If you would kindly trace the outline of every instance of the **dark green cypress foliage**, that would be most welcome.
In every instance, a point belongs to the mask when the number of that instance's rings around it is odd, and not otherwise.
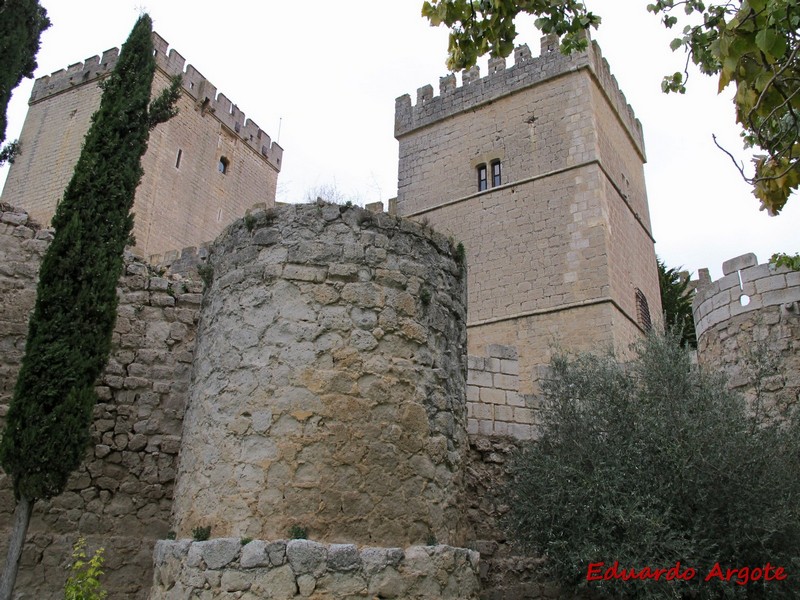
[[[40,6],[37,0],[0,0],[0,142],[4,141],[7,124],[6,110],[13,89],[19,84],[23,77],[32,77],[36,66],[35,57],[39,49],[39,41],[41,32],[49,27],[50,23],[45,9]]]
[[[682,278],[677,269],[668,267],[658,258],[657,263],[662,304],[666,327],[673,329],[680,338],[680,344],[684,347],[697,348],[696,334],[692,310],[693,291],[688,288],[689,284],[688,278]]]
[[[94,385],[108,358],[117,305],[116,287],[123,268],[123,251],[134,223],[130,212],[142,172],[140,160],[146,149],[151,127],[173,115],[180,84],[178,79],[148,108],[155,67],[149,15],[141,15],[123,47],[115,70],[104,83],[102,102],[94,117],[74,174],[54,217],[55,237],[43,260],[35,308],[31,318],[26,349],[0,447],[0,462],[13,481],[16,495],[33,500],[60,494],[71,472],[81,463],[89,441],[89,427],[95,402]]]

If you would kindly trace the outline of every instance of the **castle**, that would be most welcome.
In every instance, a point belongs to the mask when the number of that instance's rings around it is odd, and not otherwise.
[[[515,440],[535,437],[537,382],[553,348],[577,350],[612,347],[623,356],[630,342],[659,321],[660,303],[642,167],[645,158],[641,130],[595,44],[570,58],[559,54],[552,38],[543,38],[540,57],[518,47],[513,67],[494,59],[484,79],[475,71],[442,79],[438,97],[429,86],[397,100],[395,133],[400,145],[399,190],[387,213],[325,204],[272,206],[281,150],[253,125],[241,127],[240,113],[189,67],[181,113],[207,133],[179,139],[176,124],[152,148],[152,182],[139,190],[137,219],[146,227],[140,254],[165,254],[173,207],[156,205],[162,177],[177,187],[177,156],[203,156],[191,191],[168,187],[182,211],[212,194],[210,219],[185,232],[181,261],[152,266],[130,255],[122,280],[113,354],[98,386],[92,448],[62,495],[36,505],[17,586],[19,598],[54,596],[61,589],[69,547],[79,532],[106,549],[107,584],[114,598],[233,597],[540,598],[555,592],[537,578],[538,561],[515,556],[496,522],[504,504],[497,485]],[[701,357],[730,353],[733,318],[752,318],[765,306],[767,328],[781,328],[784,355],[797,355],[797,274],[770,271],[745,257],[699,293],[696,308]],[[51,235],[22,212],[4,204],[0,213],[0,417],[4,414],[21,360],[39,261]],[[95,60],[37,83],[31,110],[48,110],[89,92]],[[39,181],[33,156],[14,165],[16,197],[2,197],[34,212],[56,197],[57,181]],[[195,248],[227,225],[218,208],[233,202],[227,176],[244,176],[248,160],[265,180],[237,182],[242,202],[263,204],[226,228],[210,250]],[[0,527],[8,529],[14,504],[10,484],[0,473]],[[184,60],[158,42],[161,84]],[[44,137],[23,133],[23,144],[44,161]],[[735,278],[751,298],[750,309],[734,309]],[[204,264],[205,281],[175,273],[191,262]],[[191,531],[210,525],[212,541],[190,542]],[[292,527],[306,529],[309,540],[285,540]],[[735,322],[735,327],[761,337],[765,330]],[[228,174],[218,170],[222,156],[231,160]],[[789,374],[779,388],[796,392]]]

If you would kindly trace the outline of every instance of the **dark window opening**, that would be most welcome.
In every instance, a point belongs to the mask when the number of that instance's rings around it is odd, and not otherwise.
[[[482,164],[477,167],[478,175],[478,191],[482,191],[486,190],[488,186],[487,171],[487,166],[484,164]]]
[[[635,297],[637,313],[637,318],[639,323],[645,331],[650,331],[652,328],[652,323],[648,303],[646,297],[640,289],[636,288],[635,291]]]
[[[229,166],[229,160],[224,156],[222,156],[219,161],[218,166],[218,171],[223,174],[227,174]]]
[[[491,163],[492,173],[492,186],[496,187],[501,185],[501,162],[498,160],[496,160]]]
[[[179,170],[182,157],[182,150],[178,149],[176,158],[175,167],[175,168]]]

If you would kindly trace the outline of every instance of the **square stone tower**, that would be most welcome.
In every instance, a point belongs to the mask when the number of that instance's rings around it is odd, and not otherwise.
[[[554,350],[601,350],[612,346],[620,355],[661,317],[660,295],[643,170],[645,155],[642,130],[595,42],[585,52],[562,56],[556,38],[544,37],[539,57],[532,57],[527,45],[515,49],[514,65],[507,69],[504,59],[490,59],[488,76],[480,78],[477,67],[463,73],[460,88],[453,74],[442,78],[438,97],[430,85],[418,89],[416,106],[407,94],[396,100],[395,136],[399,142],[399,176],[396,214],[421,220],[464,243],[468,268],[468,343],[470,358],[470,433],[508,434],[523,438],[534,435],[536,382]]]
[[[235,105],[190,64],[184,69],[185,59],[155,32],[153,36],[157,67],[153,83],[153,97],[166,87],[173,75],[183,74],[183,87],[176,116],[151,132],[148,149],[142,160],[144,174],[134,203],[136,251],[146,257],[211,241],[228,225],[256,203],[273,206],[283,150]],[[93,114],[99,106],[102,92],[97,83],[110,73],[117,61],[119,49],[112,49],[35,81],[20,139],[21,153],[11,168],[0,200],[27,210],[34,219],[45,225],[49,223],[71,177]]]

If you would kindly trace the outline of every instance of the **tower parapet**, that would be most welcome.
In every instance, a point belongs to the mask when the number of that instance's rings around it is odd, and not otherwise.
[[[264,131],[248,117],[197,70],[191,64],[187,65],[184,57],[172,47],[158,34],[153,32],[153,40],[157,67],[170,76],[181,75],[183,91],[196,101],[198,109],[212,114],[226,127],[260,155],[279,172],[280,172],[283,149]],[[35,81],[29,104],[34,104],[54,95],[84,84],[96,81],[110,74],[116,64],[119,54],[119,48],[111,48],[99,56],[88,57],[84,62],[74,63],[67,68],[39,78]]]
[[[434,97],[432,85],[427,85],[417,89],[417,103],[412,106],[410,94],[406,94],[396,99],[395,118],[395,138],[467,110],[471,110],[527,88],[574,71],[589,69],[621,120],[643,159],[645,155],[642,127],[614,77],[596,42],[591,42],[586,51],[565,56],[558,49],[558,40],[552,36],[543,36],[541,40],[541,54],[534,58],[527,44],[520,46],[514,50],[514,64],[508,68],[504,58],[491,58],[488,66],[489,74],[481,78],[478,66],[462,72],[462,85],[458,87],[454,73],[440,78],[439,95]]]
[[[696,331],[699,339],[706,331],[736,316],[773,307],[785,311],[797,313],[800,300],[800,272],[795,272],[785,268],[774,268],[769,263],[759,264],[755,254],[749,253],[725,261],[722,266],[724,276],[716,281],[705,284],[701,281],[693,303],[693,309]]]

